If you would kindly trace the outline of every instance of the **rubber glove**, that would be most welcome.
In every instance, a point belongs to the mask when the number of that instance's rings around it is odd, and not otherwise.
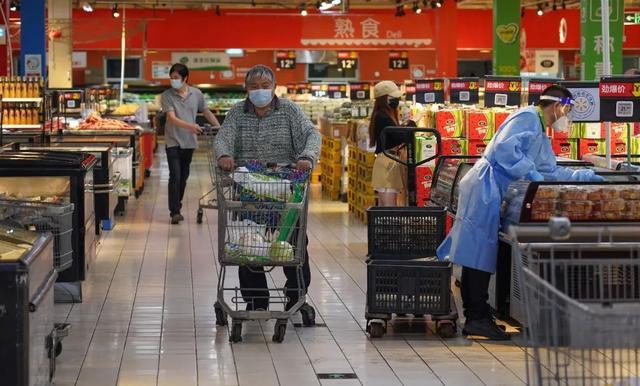
[[[532,181],[544,181],[544,177],[537,171],[535,170],[531,170],[526,176],[526,178]]]
[[[594,175],[591,179],[591,181],[596,182],[602,182],[606,181],[604,177],[603,177],[599,175],[595,174]]]
[[[604,178],[598,175],[596,175],[594,171],[590,169],[578,169],[580,170],[575,170],[572,177],[572,180],[577,181],[585,182],[590,181],[597,182],[604,181]]]

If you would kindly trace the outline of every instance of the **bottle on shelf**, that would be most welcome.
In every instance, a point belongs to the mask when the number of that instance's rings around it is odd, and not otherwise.
[[[39,110],[35,107],[33,107],[32,112],[32,124],[40,124],[40,114]]]
[[[30,124],[30,121],[27,120],[27,106],[23,105],[22,105],[20,109],[20,124],[24,125],[29,124]]]
[[[20,83],[21,92],[22,98],[29,98],[30,96],[27,89],[27,84],[26,77],[22,77]]]
[[[37,96],[34,92],[34,82],[33,78],[29,77],[27,81],[27,93],[29,98],[36,98]]]

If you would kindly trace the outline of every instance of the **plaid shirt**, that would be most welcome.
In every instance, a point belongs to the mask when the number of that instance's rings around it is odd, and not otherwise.
[[[228,113],[216,137],[215,144],[216,157],[231,156],[240,164],[251,160],[259,160],[264,162],[287,163],[294,163],[301,159],[306,159],[316,164],[320,153],[321,139],[319,132],[296,104],[288,100],[274,97],[271,110],[263,117],[258,117],[252,104],[248,99],[235,105]]]

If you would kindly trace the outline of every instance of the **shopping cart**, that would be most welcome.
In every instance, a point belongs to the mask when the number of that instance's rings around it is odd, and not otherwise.
[[[572,227],[567,220],[555,218],[550,223],[550,227],[519,226],[510,228],[514,259],[519,268],[519,283],[524,296],[527,348],[527,379],[529,384],[544,385],[640,385],[640,242],[640,225],[601,227]]]
[[[72,234],[73,230],[72,222],[74,205],[69,203],[36,201],[18,199],[2,198],[0,202],[0,233],[8,237],[25,240],[24,239],[30,237],[26,234],[19,234],[23,231],[52,232],[54,239],[54,265],[58,272],[62,271],[70,267],[73,262]]]
[[[202,224],[203,220],[204,209],[217,209],[216,186],[216,174],[215,170],[217,161],[215,155],[214,143],[218,128],[208,125],[202,127],[202,132],[200,136],[200,140],[205,148],[207,156],[208,165],[211,182],[211,189],[202,195],[199,199],[197,214],[197,223]]]
[[[231,173],[216,169],[218,213],[218,243],[219,273],[217,302],[215,306],[217,326],[226,325],[230,316],[232,323],[229,340],[234,343],[242,340],[242,323],[246,320],[276,319],[273,342],[282,342],[289,318],[300,310],[305,327],[315,325],[315,310],[305,302],[305,288],[302,268],[305,260],[306,246],[306,227],[309,193],[309,175],[289,168],[274,167],[252,172],[245,168],[239,168]],[[243,267],[253,272],[270,272],[276,267],[294,267],[299,285],[295,288],[272,287],[266,288],[244,288],[226,285],[227,268],[231,266]],[[269,306],[267,310],[256,309],[255,301],[266,302]],[[298,300],[294,305],[289,302],[294,294]],[[251,300],[245,301],[242,292]]]

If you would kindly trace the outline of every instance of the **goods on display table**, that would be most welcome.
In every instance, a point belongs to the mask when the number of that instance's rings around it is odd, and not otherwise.
[[[115,119],[109,119],[100,117],[97,113],[91,113],[77,128],[77,130],[92,130],[97,131],[102,130],[106,131],[129,130],[135,129],[130,125],[122,121]]]

